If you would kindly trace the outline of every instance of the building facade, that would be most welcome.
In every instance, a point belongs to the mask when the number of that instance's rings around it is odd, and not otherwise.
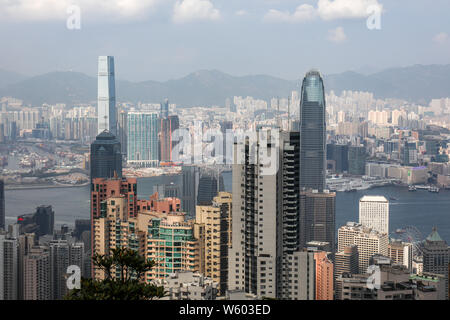
[[[325,189],[326,161],[326,110],[325,93],[323,81],[321,74],[317,71],[312,70],[305,75],[302,86],[300,110],[300,136],[301,140],[300,149],[300,166],[301,174],[300,183],[302,188],[317,190],[322,191]]]
[[[359,204],[359,223],[376,231],[383,233],[389,233],[389,201],[383,196],[365,196],[360,199]]]
[[[98,134],[102,133],[105,130],[109,131],[116,137],[117,131],[116,99],[115,90],[115,78],[114,57],[110,56],[99,56],[98,63],[98,108],[97,112],[98,120]]]

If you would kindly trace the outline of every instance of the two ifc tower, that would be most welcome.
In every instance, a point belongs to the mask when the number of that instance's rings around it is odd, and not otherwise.
[[[300,184],[302,188],[317,190],[321,192],[325,189],[326,135],[326,109],[324,83],[321,74],[316,70],[308,71],[303,80],[301,92],[300,115],[300,123],[299,127],[300,135]],[[114,58],[110,56],[100,56],[98,62],[98,136],[91,146],[91,178],[110,178],[116,176],[122,177],[122,157],[120,144],[117,138],[117,123]],[[168,116],[168,103],[166,99],[161,109]]]

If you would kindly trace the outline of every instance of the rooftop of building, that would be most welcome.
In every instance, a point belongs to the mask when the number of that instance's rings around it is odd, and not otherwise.
[[[431,234],[425,239],[432,242],[440,242],[444,240],[442,239],[437,231],[437,229],[438,228],[434,227]]]
[[[388,200],[383,196],[372,196],[364,195],[360,200],[360,202],[386,202],[387,204]]]

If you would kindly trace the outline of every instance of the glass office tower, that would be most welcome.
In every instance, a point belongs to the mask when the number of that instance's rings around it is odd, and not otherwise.
[[[300,155],[300,184],[302,188],[317,190],[321,191],[325,190],[326,158],[326,115],[325,94],[323,80],[321,75],[317,70],[312,70],[307,73],[303,81],[301,94],[300,115],[300,136],[301,140]]]
[[[114,56],[100,56],[98,62],[98,134],[99,134],[106,130],[113,134],[115,136],[117,136],[116,104],[115,87]]]
[[[96,178],[105,178],[122,177],[122,158],[120,142],[110,133],[105,131],[96,137],[96,140],[91,144],[90,161],[90,167],[91,181]]]
[[[127,162],[130,164],[142,167],[153,167],[159,165],[159,158],[158,117],[157,113],[145,112],[129,112],[127,119],[128,122],[127,127],[128,132],[127,137]]]

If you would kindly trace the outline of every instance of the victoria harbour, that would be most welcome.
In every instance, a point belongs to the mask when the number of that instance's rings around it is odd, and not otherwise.
[[[417,227],[424,239],[430,233],[433,227],[437,227],[442,238],[450,242],[450,191],[444,189],[439,193],[432,193],[424,191],[409,192],[407,187],[386,186],[367,190],[352,192],[338,192],[336,204],[336,228],[350,221],[354,222],[358,221],[358,201],[365,195],[381,195],[389,199],[390,207],[390,232],[393,237],[396,230],[411,226]],[[5,191],[7,222],[11,223],[15,221],[17,216],[33,212],[36,207],[43,204],[51,205],[55,211],[55,224],[60,225],[64,224],[73,225],[76,219],[89,219],[90,204],[88,199],[90,193],[89,186],[82,187],[37,189],[9,190]],[[171,176],[161,176],[138,179],[138,198],[143,199],[148,199],[158,185],[172,183],[179,186],[182,180],[180,174]],[[225,172],[224,179],[225,191],[231,192],[231,172]]]

